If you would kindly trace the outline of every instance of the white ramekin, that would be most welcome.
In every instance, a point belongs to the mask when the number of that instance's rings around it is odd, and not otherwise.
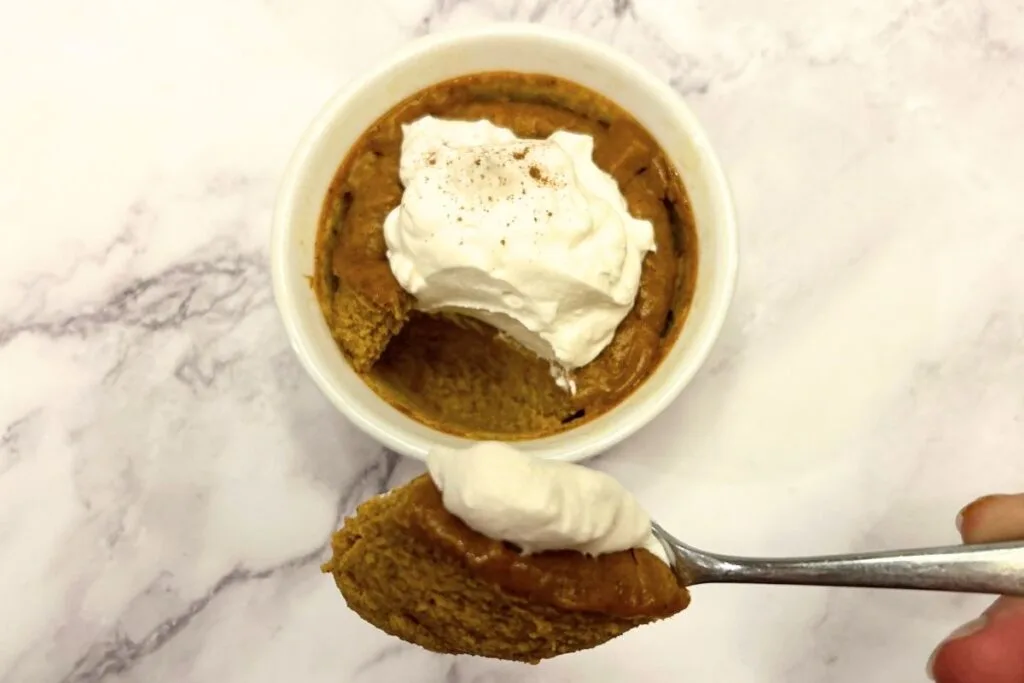
[[[402,99],[423,88],[460,75],[500,70],[543,73],[564,77],[606,95],[635,116],[652,133],[684,179],[696,219],[699,247],[699,273],[692,308],[677,342],[654,374],[629,398],[612,411],[576,429],[547,438],[517,442],[517,446],[547,458],[575,461],[597,454],[633,434],[663,410],[695,375],[720,331],[734,290],[738,260],[736,220],[725,175],[700,123],[672,88],[608,46],[572,34],[526,25],[501,25],[490,28],[431,36],[416,41],[375,70],[356,79],[329,101],[304,135],[284,175],[273,217],[271,263],[275,298],[290,341],[302,364],[333,404],[358,427],[390,449],[421,460],[435,443],[457,447],[467,442],[422,425],[389,406],[364,384],[337,349],[310,287],[317,227],[327,188],[350,147],[370,124]]]

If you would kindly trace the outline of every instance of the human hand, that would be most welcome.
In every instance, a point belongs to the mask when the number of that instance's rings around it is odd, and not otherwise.
[[[929,663],[929,674],[939,683],[1024,683],[1024,598],[1001,597],[977,619],[956,630],[938,647]],[[983,497],[965,507],[957,521],[964,543],[982,543],[1019,540],[1024,540],[1024,494]]]

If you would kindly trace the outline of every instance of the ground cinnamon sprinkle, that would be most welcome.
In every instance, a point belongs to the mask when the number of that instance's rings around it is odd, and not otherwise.
[[[551,185],[550,181],[537,165],[531,165],[528,170],[530,177],[542,185]]]

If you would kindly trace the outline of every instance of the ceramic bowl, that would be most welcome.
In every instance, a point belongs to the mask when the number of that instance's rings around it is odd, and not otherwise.
[[[575,429],[549,437],[516,442],[517,447],[547,458],[577,461],[599,453],[636,432],[667,407],[689,383],[707,357],[721,329],[734,291],[738,262],[737,224],[726,178],[702,126],[678,94],[631,59],[602,44],[571,34],[533,26],[505,25],[492,28],[430,36],[414,42],[373,71],[359,77],[332,98],[307,130],[285,173],[274,212],[271,254],[275,299],[291,343],[302,364],[333,404],[354,424],[388,448],[420,460],[435,443],[459,448],[468,442],[421,424],[382,401],[353,371],[333,341],[309,283],[313,268],[316,233],[327,188],[351,146],[375,120],[403,99],[428,86],[462,75],[492,71],[541,72],[565,78],[605,95],[631,113],[654,136],[683,179],[692,204],[698,236],[698,277],[691,310],[672,349],[648,380],[615,409]]]

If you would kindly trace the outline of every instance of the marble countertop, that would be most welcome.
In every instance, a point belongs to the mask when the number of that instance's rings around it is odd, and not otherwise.
[[[515,19],[575,28],[630,53],[685,95],[710,132],[731,178],[741,219],[743,254],[738,294],[720,344],[690,389],[655,424],[593,464],[622,478],[663,524],[696,545],[723,552],[777,554],[840,552],[954,542],[958,507],[986,491],[1024,489],[1024,141],[1024,3],[938,0],[684,0],[453,0],[59,1],[0,5],[0,151],[0,378],[0,683],[348,681],[354,682],[708,681],[790,683],[924,680],[924,661],[939,639],[986,603],[979,597],[805,588],[700,587],[688,612],[590,651],[531,667],[433,655],[387,637],[356,619],[318,568],[329,533],[358,501],[416,474],[419,466],[385,452],[340,417],[304,375],[287,344],[272,303],[267,264],[269,217],[278,177],[304,126],[333,90],[416,35],[474,23]]]

